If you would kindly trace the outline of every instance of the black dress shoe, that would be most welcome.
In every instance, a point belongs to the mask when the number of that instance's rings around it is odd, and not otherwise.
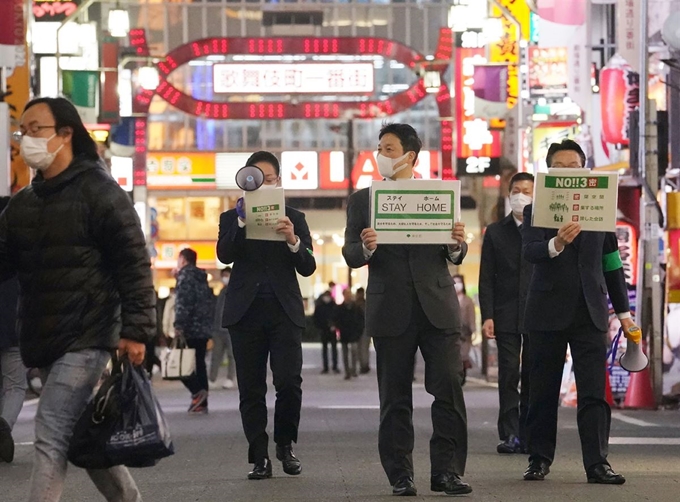
[[[539,480],[542,481],[547,476],[550,471],[549,465],[545,460],[535,459],[530,461],[529,465],[524,474],[524,480],[533,481]]]
[[[290,475],[299,475],[302,469],[301,462],[294,454],[292,449],[292,445],[288,444],[289,445],[277,445],[276,452],[277,459],[281,461],[284,472]]]
[[[448,479],[445,491],[446,495],[461,495],[468,494],[472,492],[471,486],[467,483],[463,482],[459,476],[455,474],[451,474]]]
[[[393,495],[398,496],[417,496],[417,490],[414,483],[412,477],[405,476],[400,478],[396,482],[393,487]]]
[[[587,473],[588,483],[619,485],[624,484],[626,480],[623,475],[618,474],[607,464],[598,464],[595,466],[590,468]]]
[[[265,458],[254,463],[253,469],[248,475],[248,479],[253,480],[259,480],[273,477],[272,476],[272,467],[269,458]]]
[[[444,492],[446,489],[450,474],[444,473],[442,474],[431,474],[431,491],[436,492]]]
[[[497,445],[497,452],[500,454],[510,454],[521,453],[521,448],[519,439],[515,435],[511,435],[503,441]]]
[[[8,463],[13,462],[15,446],[13,438],[11,434],[11,428],[4,418],[0,418],[0,460]]]

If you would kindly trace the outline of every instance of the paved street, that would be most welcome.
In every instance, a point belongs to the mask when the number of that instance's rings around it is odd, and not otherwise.
[[[228,501],[251,502],[282,501],[375,501],[391,499],[391,490],[379,462],[377,451],[378,402],[375,372],[347,382],[338,375],[320,375],[319,349],[314,345],[305,347],[304,391],[300,441],[296,450],[303,463],[303,473],[297,477],[285,476],[278,461],[274,461],[274,479],[248,482],[247,447],[241,428],[236,391],[214,391],[210,398],[210,415],[197,417],[187,416],[188,394],[179,383],[155,381],[158,395],[170,422],[177,453],[152,469],[138,469],[133,472],[146,502]],[[680,411],[615,411],[613,423],[610,460],[615,469],[626,475],[628,482],[622,486],[587,485],[581,462],[575,410],[562,408],[557,457],[551,473],[544,482],[524,482],[521,477],[527,461],[525,456],[500,456],[495,452],[497,399],[496,389],[481,382],[471,382],[466,386],[470,439],[468,470],[464,479],[472,484],[474,491],[468,498],[480,501],[591,501],[605,502],[676,501],[680,498]],[[15,430],[15,440],[20,443],[13,465],[0,464],[0,502],[25,501],[31,469],[34,403],[25,407]],[[429,491],[429,468],[428,441],[431,430],[429,406],[431,400],[422,386],[423,363],[418,363],[418,379],[414,385],[416,445],[414,457],[419,498],[432,500],[444,496]],[[102,501],[84,471],[70,467],[63,502]]]

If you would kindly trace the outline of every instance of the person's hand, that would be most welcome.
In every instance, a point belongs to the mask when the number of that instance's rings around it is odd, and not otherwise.
[[[360,235],[363,245],[370,251],[375,251],[377,247],[377,234],[375,230],[371,228],[365,228]]]
[[[244,198],[240,197],[237,201],[235,209],[240,220],[241,219],[245,223],[246,215]]]
[[[632,318],[627,318],[619,320],[623,329],[623,333],[627,340],[633,343],[639,344],[642,339],[642,332],[640,328],[636,326]]]
[[[297,237],[295,233],[294,225],[288,217],[285,217],[278,220],[276,228],[276,232],[277,234],[285,236],[286,241],[289,245],[294,246],[297,241]]]
[[[121,357],[126,354],[133,365],[138,366],[142,364],[145,358],[146,346],[142,343],[136,342],[129,339],[121,338],[118,345],[118,356]]]
[[[449,244],[449,249],[453,252],[458,251],[461,247],[466,238],[465,231],[465,224],[461,222],[456,222],[452,228],[451,237],[457,242],[454,244]]]
[[[562,251],[566,245],[571,244],[574,240],[581,232],[581,227],[579,223],[575,222],[571,222],[562,226],[559,230],[557,235],[555,239],[555,247],[557,251]]]
[[[494,323],[493,319],[488,319],[484,321],[482,328],[483,335],[488,339],[495,339],[494,324]]]

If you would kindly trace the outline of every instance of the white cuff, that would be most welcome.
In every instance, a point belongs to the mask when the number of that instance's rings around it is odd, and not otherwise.
[[[462,247],[455,251],[451,251],[451,249],[447,246],[448,255],[450,260],[455,262],[458,259],[462,252]]]
[[[632,316],[630,312],[623,312],[621,313],[617,313],[616,315],[619,320],[628,319],[628,318],[632,318]]]
[[[560,255],[561,253],[564,249],[564,247],[562,251],[557,251],[555,245],[555,237],[554,237],[549,241],[548,246],[549,254],[550,258],[554,258]]]
[[[362,243],[363,252],[364,258],[368,261],[372,256],[374,252],[370,250]]]
[[[239,217],[238,216],[237,220],[239,228],[244,228],[246,226],[246,222]]]
[[[296,253],[299,251],[300,247],[300,240],[298,236],[294,236],[296,237],[296,243],[293,245],[291,245],[287,243],[288,247],[291,252]]]

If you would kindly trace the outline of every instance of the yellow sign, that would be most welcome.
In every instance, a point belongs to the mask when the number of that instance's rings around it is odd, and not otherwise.
[[[7,86],[8,94],[5,98],[5,102],[8,103],[10,111],[10,128],[11,132],[18,131],[21,117],[25,106],[28,102],[30,98],[30,76],[27,65],[16,67],[7,81]],[[26,186],[30,183],[30,171],[20,155],[20,150],[18,142],[11,141],[11,192],[15,193]]]
[[[198,152],[179,153],[175,152],[150,152],[147,157],[147,186],[152,189],[216,189],[215,180],[216,174],[214,153]]]
[[[492,16],[501,19],[503,29],[503,33],[500,40],[490,45],[489,54],[489,63],[508,63],[507,101],[508,108],[514,107],[519,99],[520,84],[519,73],[520,51],[519,45],[520,35],[517,24],[518,23],[521,30],[521,39],[528,40],[530,36],[530,10],[525,0],[499,0],[500,4],[511,14],[512,18],[506,16],[498,6],[494,5],[492,9]]]

